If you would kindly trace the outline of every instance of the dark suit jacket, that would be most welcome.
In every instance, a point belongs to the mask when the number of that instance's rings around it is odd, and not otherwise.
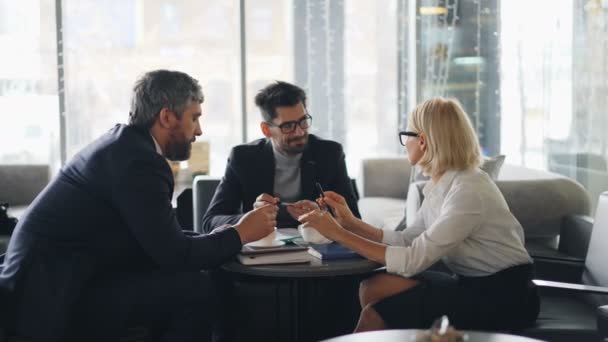
[[[262,193],[274,194],[274,184],[275,162],[271,141],[267,139],[259,139],[247,144],[240,145],[233,148],[229,157],[225,173],[203,218],[202,225],[204,231],[209,231],[224,224],[234,224],[239,220],[242,214],[252,210],[255,199]],[[301,158],[301,177],[302,199],[315,200],[319,195],[314,185],[318,181],[325,190],[332,190],[344,196],[354,215],[360,217],[354,190],[345,165],[345,156],[341,145],[337,142],[321,139],[311,134],[308,145]],[[278,227],[294,227],[299,223],[292,219],[283,217],[278,220]]]
[[[0,286],[13,290],[17,311],[15,315],[18,321],[26,322],[26,328],[47,340],[60,340],[70,318],[70,312],[83,288],[100,276],[106,277],[114,272],[140,272],[148,270],[198,270],[218,265],[241,250],[241,242],[237,231],[231,229],[205,236],[186,236],[177,222],[171,203],[174,184],[172,173],[165,158],[156,152],[152,137],[148,132],[131,126],[118,125],[77,154],[73,158],[48,185],[34,201],[16,228],[8,247],[3,271],[0,275]]]

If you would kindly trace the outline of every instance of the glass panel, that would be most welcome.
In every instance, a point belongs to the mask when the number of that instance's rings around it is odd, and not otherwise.
[[[246,38],[247,84],[246,104],[247,112],[247,140],[250,141],[264,137],[260,129],[261,115],[259,110],[255,104],[254,99],[259,90],[276,80],[294,83],[293,30],[293,5],[291,0],[257,0],[255,1],[245,1]],[[314,132],[315,121],[310,132]],[[303,87],[306,85],[298,84]]]
[[[357,176],[362,156],[396,153],[399,147],[397,136],[396,75],[396,0],[339,1],[309,0],[297,2],[274,0],[246,2],[247,38],[247,78],[248,140],[262,137],[259,126],[261,118],[253,99],[258,90],[276,79],[293,82],[305,89],[308,96],[308,108],[314,119],[311,132],[324,138],[339,141],[345,148],[349,171],[352,177]]]
[[[202,84],[205,97],[202,122],[203,134],[197,141],[209,141],[211,175],[219,175],[223,173],[229,147],[240,142],[241,117],[240,112],[238,73],[239,62],[238,27],[238,1],[155,1],[121,0],[96,1],[90,0],[64,0],[64,30],[66,65],[67,152],[69,157],[117,123],[127,121],[132,86],[138,76],[147,71],[161,68],[183,71],[195,77]]]
[[[367,0],[363,1],[344,1],[345,20],[344,41],[344,71],[345,89],[344,100],[346,123],[346,138],[345,145],[349,172],[351,177],[359,175],[361,159],[365,157],[394,154],[402,151],[403,147],[399,143],[398,134],[397,91],[397,0]]]
[[[503,112],[509,114],[509,119],[503,123],[503,134],[502,149],[512,162],[545,169],[565,175],[579,181],[590,193],[594,208],[600,193],[608,189],[607,147],[608,143],[608,117],[606,113],[608,85],[608,41],[605,24],[608,19],[608,4],[604,1],[539,0],[534,2],[522,1],[501,1],[501,49],[503,69],[501,83]]]
[[[3,48],[0,58],[0,102],[1,114],[0,136],[3,143],[0,146],[0,164],[45,164],[54,169],[59,165],[59,106],[57,92],[57,79],[55,25],[55,12],[54,1],[34,0],[20,1],[0,0],[0,44]]]
[[[498,0],[421,0],[418,7],[417,20],[417,28],[420,32],[417,43],[418,102],[437,96],[455,97],[460,101],[477,131],[483,151],[487,155],[499,154],[501,139],[500,130],[501,120],[499,104],[499,72],[498,37]]]

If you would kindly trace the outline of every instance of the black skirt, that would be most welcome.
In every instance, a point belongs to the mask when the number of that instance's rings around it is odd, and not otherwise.
[[[417,286],[384,299],[373,305],[374,309],[379,313],[389,328],[394,329],[428,329],[436,318],[447,315],[452,325],[459,329],[482,330],[509,330],[520,329],[533,325],[539,313],[540,302],[536,288],[532,282],[533,264],[525,264],[508,268],[488,276],[477,277],[452,276],[445,273],[427,271],[413,278],[420,282]]]

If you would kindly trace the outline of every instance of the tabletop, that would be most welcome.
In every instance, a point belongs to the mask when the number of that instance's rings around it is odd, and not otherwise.
[[[423,332],[423,330],[407,329],[409,330],[387,330],[350,334],[321,341],[324,342],[362,342],[377,341],[388,342],[397,341],[401,342],[412,341],[416,341],[416,337],[418,334]],[[467,337],[464,341],[469,342],[540,342],[541,340],[521,336],[498,333],[471,331],[463,331]]]
[[[249,266],[243,265],[236,261],[232,261],[225,264],[221,267],[225,271],[248,275],[274,277],[301,278],[310,278],[327,277],[351,275],[361,275],[370,273],[384,268],[384,266],[369,260],[362,258],[335,260],[325,261],[312,257],[310,264],[293,264],[265,265]]]

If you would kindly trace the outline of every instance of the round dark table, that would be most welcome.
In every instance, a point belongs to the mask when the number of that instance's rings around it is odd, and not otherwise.
[[[324,342],[368,342],[372,341],[393,342],[415,342],[417,334],[423,331],[413,329],[411,330],[388,330],[368,332],[346,335],[321,341]],[[464,341],[469,342],[540,342],[541,340],[520,336],[498,333],[470,331],[462,331],[469,337]]]
[[[311,256],[311,262],[307,264],[262,265],[254,266],[249,266],[243,265],[236,261],[229,262],[223,265],[222,269],[226,271],[240,274],[265,277],[305,278],[311,278],[358,275],[367,274],[384,268],[384,266],[369,260],[361,258],[324,261]]]
[[[233,297],[237,299],[231,310],[236,317],[231,320],[245,324],[247,328],[239,327],[247,333],[236,336],[234,340],[295,341],[314,341],[351,332],[356,324],[360,308],[358,302],[358,285],[361,280],[377,271],[383,270],[384,266],[363,258],[323,261],[311,256],[311,262],[307,264],[245,266],[236,261],[228,262],[220,268],[231,280],[234,287]]]

